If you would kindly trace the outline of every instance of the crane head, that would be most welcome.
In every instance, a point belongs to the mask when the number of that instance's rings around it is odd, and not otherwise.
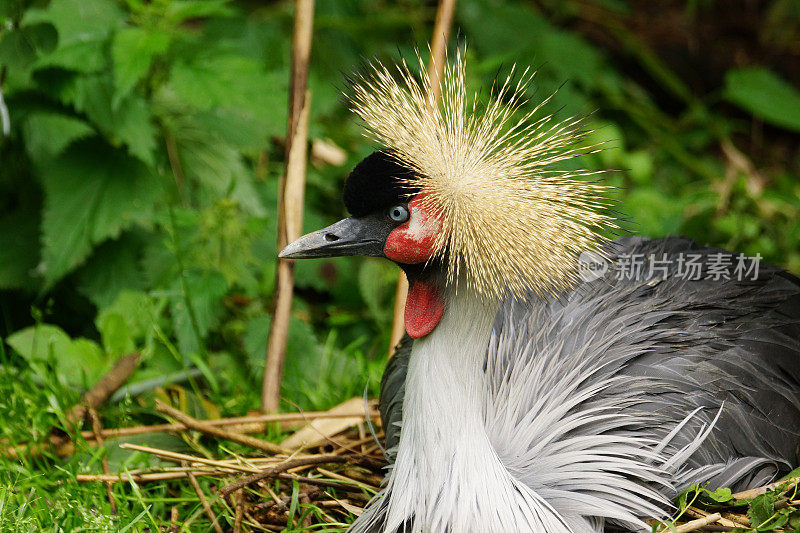
[[[570,288],[577,279],[578,256],[584,251],[598,249],[617,228],[606,193],[608,187],[586,178],[595,176],[599,171],[563,169],[563,162],[602,149],[585,143],[585,119],[575,117],[560,121],[542,111],[546,101],[530,107],[525,95],[534,73],[510,74],[505,81],[493,86],[487,102],[467,95],[465,63],[462,50],[444,67],[440,99],[427,78],[421,57],[419,70],[412,70],[403,60],[391,69],[377,62],[352,80],[348,103],[360,118],[368,137],[386,148],[371,155],[356,166],[345,184],[344,201],[353,216],[291,243],[281,254],[292,258],[349,255],[383,256],[399,263],[409,275],[410,289],[405,319],[421,316],[419,329],[407,328],[412,336],[428,334],[441,316],[441,289],[463,290],[493,301],[508,297],[527,299],[532,293],[545,297]],[[408,308],[418,302],[424,309]]]
[[[423,204],[427,192],[409,188],[406,183],[410,176],[410,170],[399,164],[388,151],[379,151],[370,155],[355,167],[345,183],[344,202],[352,216],[315,232],[306,235],[288,245],[279,255],[283,258],[315,258],[354,255],[383,257],[394,261],[406,272],[410,286],[406,309],[406,328],[412,337],[417,338],[427,334],[436,326],[444,310],[444,303],[441,296],[442,272],[441,264],[436,257],[436,242],[442,228],[441,220]]]

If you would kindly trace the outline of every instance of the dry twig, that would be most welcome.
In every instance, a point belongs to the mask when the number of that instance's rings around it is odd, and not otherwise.
[[[156,409],[160,412],[165,414],[177,420],[189,428],[194,429],[203,433],[235,442],[269,453],[286,453],[283,448],[273,443],[247,435],[227,430],[211,425],[205,423],[192,417],[173,407],[166,404],[160,400],[156,400]]]
[[[224,496],[264,479],[275,477],[279,474],[300,466],[313,465],[327,463],[341,463],[346,462],[350,459],[339,456],[329,454],[293,459],[254,474],[223,488],[221,492]]]
[[[198,497],[205,512],[212,524],[213,529],[218,533],[223,533],[223,529],[219,523],[217,518],[195,476],[192,472],[188,472],[188,479]]]

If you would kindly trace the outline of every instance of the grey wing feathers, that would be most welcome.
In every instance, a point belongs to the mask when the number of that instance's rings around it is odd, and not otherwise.
[[[382,423],[386,437],[385,446],[389,460],[392,461],[394,456],[396,447],[399,443],[400,423],[402,419],[402,407],[405,388],[405,382],[407,370],[413,344],[413,339],[406,334],[396,348],[392,358],[388,362],[382,378],[379,405]]]
[[[757,279],[711,279],[685,280],[677,275],[678,256],[690,253],[700,255],[702,265],[709,265],[711,255],[725,251],[699,246],[684,238],[648,239],[631,237],[612,242],[609,249],[613,258],[633,254],[667,259],[670,266],[666,279],[644,273],[639,279],[617,279],[612,271],[603,278],[581,286],[559,302],[551,304],[550,311],[558,315],[566,313],[571,327],[553,334],[551,342],[579,342],[598,335],[604,329],[599,320],[631,331],[603,349],[605,362],[616,361],[615,375],[649,380],[648,400],[621,410],[658,419],[663,427],[640,428],[659,439],[693,410],[700,409],[696,423],[686,425],[675,437],[673,445],[687,445],[696,437],[699,422],[708,423],[720,412],[713,431],[686,463],[696,471],[683,482],[703,481],[702,476],[712,477],[711,484],[741,488],[764,482],[800,463],[800,279],[774,267],[761,263]],[[649,323],[645,329],[630,327],[634,324]],[[700,278],[709,276],[704,267]]]

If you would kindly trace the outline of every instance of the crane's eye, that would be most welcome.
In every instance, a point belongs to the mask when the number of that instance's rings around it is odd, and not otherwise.
[[[409,218],[409,212],[406,205],[397,205],[390,208],[389,213],[389,217],[394,221],[399,223],[407,221]]]

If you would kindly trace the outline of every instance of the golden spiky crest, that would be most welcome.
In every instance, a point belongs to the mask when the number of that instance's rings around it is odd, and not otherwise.
[[[459,49],[454,60],[445,64],[438,103],[419,52],[419,72],[414,72],[403,59],[393,70],[378,62],[371,63],[364,73],[354,78],[348,98],[352,109],[362,120],[368,137],[389,149],[398,162],[414,172],[406,185],[428,191],[421,205],[439,215],[443,225],[435,243],[436,255],[447,257],[447,278],[450,283],[460,279],[482,296],[499,299],[509,294],[524,299],[532,290],[540,295],[554,294],[572,286],[577,279],[577,257],[584,250],[596,249],[606,240],[601,231],[618,227],[608,212],[607,186],[580,179],[599,172],[586,170],[568,171],[555,169],[553,165],[599,149],[583,146],[585,118],[574,118],[559,122],[552,114],[533,120],[552,95],[530,111],[522,112],[526,91],[534,75],[529,68],[516,77],[514,71],[490,93],[488,103],[480,105],[477,94],[467,98],[465,53]]]

